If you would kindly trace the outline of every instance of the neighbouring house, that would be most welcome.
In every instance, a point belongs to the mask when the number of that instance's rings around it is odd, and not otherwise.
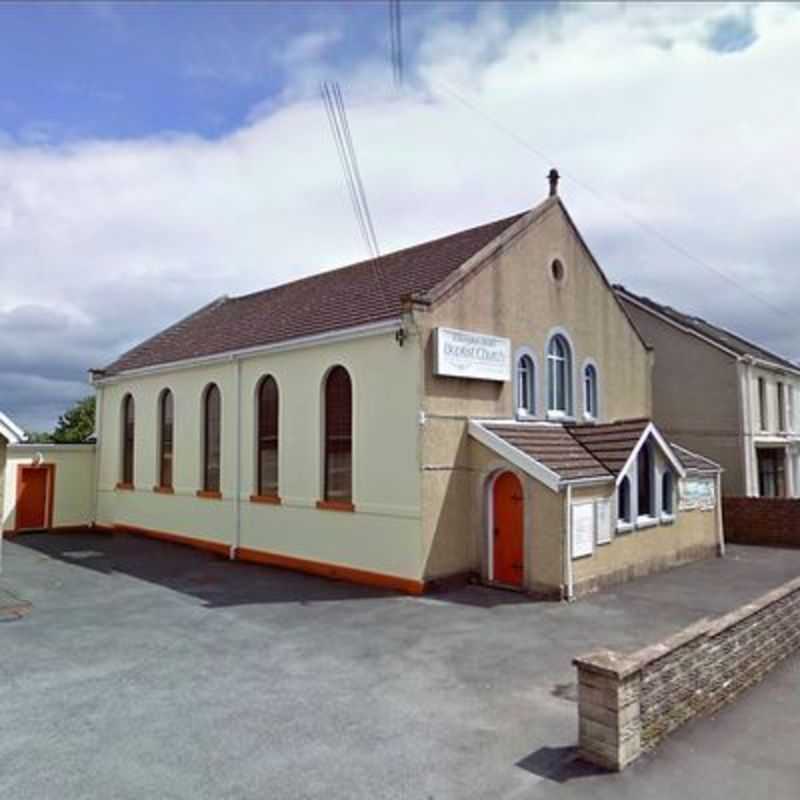
[[[621,286],[616,286],[617,295],[644,338],[654,348],[655,362],[653,381],[653,419],[671,440],[708,455],[724,468],[723,491],[727,496],[800,498],[800,365],[707,321],[638,295]]]
[[[455,576],[478,575],[488,584],[564,596],[722,550],[717,464],[670,444],[652,421],[652,355],[557,195],[557,173],[550,173],[550,196],[534,209],[374,259],[245,296],[220,298],[92,373],[97,395],[96,489],[91,521],[97,525],[190,544],[229,556],[414,592]]]

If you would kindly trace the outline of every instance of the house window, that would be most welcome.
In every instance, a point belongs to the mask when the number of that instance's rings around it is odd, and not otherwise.
[[[160,429],[159,458],[159,487],[164,488],[172,488],[173,482],[173,457],[174,435],[174,404],[172,392],[166,388],[161,395],[159,403]]]
[[[662,492],[661,495],[661,510],[663,515],[672,516],[674,512],[674,480],[672,472],[669,469],[662,474],[661,485]]]
[[[336,366],[329,373],[325,382],[324,397],[324,501],[346,504],[352,503],[352,389],[350,376],[344,367]]]
[[[533,359],[528,354],[522,354],[517,361],[517,371],[516,404],[518,416],[530,416],[535,414],[535,388],[534,365]]]
[[[780,431],[786,431],[787,429],[786,402],[785,389],[786,388],[783,382],[777,382],[777,403],[778,423]]]
[[[639,517],[651,517],[654,515],[653,498],[653,461],[651,449],[649,442],[645,442],[638,453],[637,460],[638,511],[637,513]]]
[[[221,400],[220,389],[214,384],[210,384],[205,391],[203,408],[204,412],[203,445],[203,491],[213,493],[220,493],[221,427]]]
[[[766,386],[764,378],[758,377],[758,384],[759,416],[760,429],[763,431],[767,431],[767,415],[766,392]]]
[[[548,411],[558,415],[570,415],[572,411],[572,357],[570,347],[565,337],[560,333],[551,338],[547,353],[548,379]]]
[[[267,376],[260,383],[258,391],[258,431],[257,446],[258,450],[257,465],[257,494],[264,497],[269,496],[278,496],[278,426],[279,396],[277,383],[272,376]]]
[[[628,476],[622,478],[617,491],[617,514],[618,524],[629,524],[631,520],[630,487],[630,482]]]
[[[123,400],[122,409],[122,460],[121,483],[131,486],[134,482],[134,457],[135,435],[135,407],[134,400],[131,394],[126,394]]]
[[[758,449],[757,455],[759,486],[759,496],[764,497],[786,497],[785,464],[785,454],[783,449],[773,448],[775,449]]]
[[[598,407],[597,372],[594,365],[590,364],[584,368],[584,408],[586,416],[593,418],[598,417]]]

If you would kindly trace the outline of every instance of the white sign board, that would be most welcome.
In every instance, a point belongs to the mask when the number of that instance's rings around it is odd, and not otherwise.
[[[454,329],[439,327],[435,329],[435,356],[434,371],[435,375],[507,382],[511,376],[511,344],[510,339]]]
[[[715,480],[707,478],[684,478],[679,481],[679,510],[713,510],[716,505]]]
[[[577,558],[592,555],[594,549],[595,533],[595,506],[593,502],[573,504],[571,509],[572,547],[572,557]]]
[[[597,526],[596,537],[596,541],[598,545],[607,544],[611,542],[612,535],[611,512],[611,502],[608,500],[600,500],[596,502],[596,522]]]

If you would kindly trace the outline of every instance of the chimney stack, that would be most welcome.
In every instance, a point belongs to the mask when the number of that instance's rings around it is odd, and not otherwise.
[[[552,168],[548,174],[547,178],[549,182],[549,196],[552,197],[557,196],[558,192],[558,184],[560,176],[556,168]]]

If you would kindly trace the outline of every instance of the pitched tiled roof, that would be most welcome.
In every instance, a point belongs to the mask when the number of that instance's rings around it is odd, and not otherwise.
[[[673,450],[683,465],[687,472],[704,473],[716,473],[721,471],[721,466],[715,462],[683,447],[674,443],[669,443]]]
[[[614,476],[618,475],[626,463],[633,449],[650,423],[650,419],[641,418],[595,425],[584,424],[567,426],[572,437]]]
[[[647,297],[635,294],[621,285],[617,284],[613,287],[618,297],[624,300],[628,299],[643,306],[647,309],[668,318],[677,324],[711,340],[724,347],[740,355],[748,355],[796,370],[800,369],[800,365],[782,356],[776,354],[738,335],[698,317],[692,316],[679,311],[669,306],[661,304]]]
[[[524,212],[512,216],[366,261],[315,275],[267,290],[235,298],[223,298],[203,308],[124,354],[104,370],[108,374],[265,345],[396,318],[401,314],[401,300],[404,296],[428,291],[524,216]]]
[[[569,429],[558,425],[546,425],[534,423],[485,423],[484,427],[495,435],[540,463],[565,480],[610,477],[609,471],[586,449],[570,435]]]

